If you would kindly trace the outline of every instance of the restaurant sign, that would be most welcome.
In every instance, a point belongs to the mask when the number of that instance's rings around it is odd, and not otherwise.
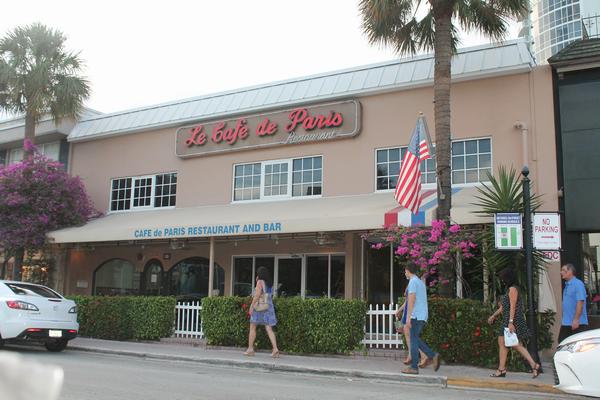
[[[225,152],[301,143],[316,142],[351,137],[358,135],[360,131],[360,103],[355,100],[343,101],[311,106],[300,106],[281,111],[277,111],[236,118],[209,121],[179,128],[176,132],[176,154],[180,157],[199,156]]]

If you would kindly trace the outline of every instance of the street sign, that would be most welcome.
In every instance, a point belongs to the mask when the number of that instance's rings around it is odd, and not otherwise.
[[[561,232],[560,215],[557,213],[533,213],[533,245],[536,250],[560,250],[561,246]]]
[[[522,218],[521,213],[497,213],[494,218],[495,224],[495,242],[497,250],[519,250],[523,247]]]

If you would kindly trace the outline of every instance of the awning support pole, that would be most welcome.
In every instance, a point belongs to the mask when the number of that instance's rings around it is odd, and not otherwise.
[[[215,241],[214,237],[210,237],[209,263],[209,272],[208,293],[208,297],[212,297],[213,295],[213,291],[214,269],[214,245]]]

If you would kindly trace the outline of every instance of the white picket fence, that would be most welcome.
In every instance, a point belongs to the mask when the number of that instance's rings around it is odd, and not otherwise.
[[[403,343],[402,336],[396,332],[394,324],[396,311],[400,306],[396,304],[374,304],[370,304],[367,313],[367,319],[365,327],[365,336],[362,342],[365,345],[372,348],[393,349],[399,349],[404,347]]]
[[[201,305],[201,301],[191,301],[193,302],[178,303],[176,304],[175,313],[175,324],[173,337],[180,338],[189,338],[200,339],[204,337],[201,315],[202,306]]]
[[[365,346],[373,348],[392,349],[396,349],[403,348],[403,344],[402,335],[396,333],[394,325],[395,317],[395,313],[399,306],[396,304],[391,304],[387,305],[383,304],[370,304],[367,313],[364,338],[362,342]],[[185,338],[202,339],[204,335],[201,314],[202,307],[200,301],[192,301],[194,302],[177,303],[175,310],[175,324],[173,337],[180,338]]]

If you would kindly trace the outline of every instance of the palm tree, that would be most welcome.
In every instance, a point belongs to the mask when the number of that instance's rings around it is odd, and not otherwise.
[[[78,75],[83,65],[79,54],[66,51],[64,45],[66,38],[62,32],[47,27],[37,22],[28,26],[16,28],[0,40],[0,108],[6,112],[25,116],[25,139],[35,143],[35,127],[43,115],[50,115],[56,124],[66,117],[76,118],[82,110],[84,100],[88,98],[90,91],[87,80]],[[32,154],[31,148],[25,148],[25,156],[29,158]]]
[[[528,0],[360,0],[359,6],[362,17],[363,30],[371,44],[392,45],[398,54],[414,54],[419,50],[434,51],[434,106],[437,174],[439,188],[437,218],[449,221],[451,205],[451,171],[450,167],[451,147],[451,115],[450,111],[451,57],[455,53],[458,40],[455,21],[466,31],[477,30],[494,40],[502,39],[507,33],[508,18],[521,16],[528,11]],[[428,9],[426,15],[418,20],[416,14],[422,4]]]
[[[477,188],[479,194],[474,197],[478,200],[473,204],[479,209],[475,213],[483,217],[493,218],[496,213],[509,212],[517,212],[524,213],[524,208],[522,188],[522,183],[517,172],[514,168],[508,169],[500,165],[496,177],[488,173],[489,184],[484,184]],[[527,282],[525,254],[520,251],[499,251],[495,249],[495,234],[493,225],[488,224],[480,233],[479,241],[482,245],[483,257],[488,274],[492,278],[493,288],[492,293],[494,298],[501,293],[501,286],[495,274],[506,267],[514,267],[517,274],[518,281],[521,287],[527,287]],[[533,287],[537,287],[538,275],[544,264],[544,257],[543,252],[535,250],[534,255],[534,279],[536,283]],[[531,198],[531,211],[534,212],[542,205],[541,196],[533,194]]]
[[[66,117],[76,118],[82,110],[84,100],[88,98],[90,91],[87,80],[78,75],[83,65],[79,54],[66,51],[64,45],[66,38],[60,31],[49,28],[37,22],[28,26],[16,28],[0,40],[0,108],[9,114],[25,115],[25,131],[24,142],[29,141],[35,145],[35,129],[42,116],[49,114],[56,124]],[[19,248],[14,251],[13,279],[20,279],[25,248]],[[33,147],[24,145],[25,158],[33,157]]]

